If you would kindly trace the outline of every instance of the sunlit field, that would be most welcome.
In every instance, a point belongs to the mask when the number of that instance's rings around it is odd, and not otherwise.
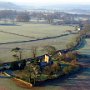
[[[23,23],[17,23],[16,26],[9,26],[1,25],[0,27],[0,31],[4,31],[13,33],[21,35],[25,35],[24,36],[20,36],[7,33],[0,32],[0,43],[3,42],[7,42],[18,41],[29,40],[41,38],[46,37],[56,36],[60,35],[64,33],[68,30],[73,30],[76,28],[72,26],[64,26],[56,25],[58,26],[46,24],[32,24],[28,23],[30,24],[25,23],[27,24]],[[25,36],[27,37],[24,37]]]
[[[27,90],[29,89],[24,89],[17,86],[11,79],[1,78],[0,79],[0,90]]]
[[[0,31],[6,31],[4,32],[0,32],[0,43],[13,42],[18,41],[22,41],[35,40],[39,38],[42,38],[56,36],[61,36],[59,35],[63,34],[67,32],[67,30],[72,30],[72,31],[76,28],[72,26],[64,26],[56,25],[58,26],[46,24],[38,24],[22,23],[17,23],[17,25],[15,26],[10,26],[12,25],[7,26],[3,25],[0,26]],[[38,48],[37,56],[45,53],[47,53],[42,51],[42,47],[46,45],[52,45],[56,47],[58,51],[58,49],[64,49],[66,48],[66,44],[70,42],[76,35],[72,34],[69,34],[71,35],[55,38],[51,39],[41,40],[33,42],[24,42],[20,43],[4,44],[0,44],[0,60],[3,62],[16,60],[12,57],[13,52],[12,54],[11,50],[12,48],[19,47],[23,49],[23,53],[22,58],[25,59],[23,58],[28,58],[32,56],[31,54],[31,50],[30,50],[32,46],[37,46]],[[6,33],[9,32],[11,33]],[[16,34],[11,34],[14,33]],[[21,35],[23,36],[18,36]],[[19,35],[16,35],[17,34]]]
[[[0,32],[0,43],[13,42],[18,41],[22,41],[35,40],[35,39],[47,37],[58,36],[62,34],[66,33],[67,30],[74,30],[75,28],[71,26],[57,26],[46,24],[24,24],[18,23],[17,26],[7,26],[1,25],[0,27],[0,31],[4,31],[18,34],[27,36],[27,37],[15,35],[7,33]],[[12,51],[11,53],[11,49],[17,47],[19,47],[23,49],[22,58],[25,59],[23,58],[28,58],[32,56],[31,51],[31,47],[33,46],[37,46],[38,48],[37,56],[45,53],[47,52],[42,51],[42,47],[46,45],[51,45],[55,46],[58,51],[58,49],[62,49],[66,48],[66,44],[70,42],[74,37],[75,37],[77,36],[72,34],[70,35],[57,38],[50,39],[37,41],[33,42],[20,43],[4,44],[0,44],[0,62],[5,62],[12,61],[16,60],[12,57],[13,53]],[[2,89],[9,90],[26,90],[28,89],[21,88],[16,85],[12,80],[8,79],[1,79],[0,77],[0,86]],[[29,38],[32,37],[34,38]]]
[[[76,35],[67,35],[69,36],[64,36],[59,38],[53,39],[43,40],[32,42],[31,42],[23,43],[25,42],[21,43],[8,44],[4,44],[0,45],[0,60],[4,62],[5,61],[6,62],[7,61],[11,61],[15,60],[12,56],[13,53],[11,51],[12,48],[19,47],[23,49],[23,58],[28,58],[32,56],[31,53],[31,47],[33,46],[37,46],[38,48],[37,56],[40,55],[47,53],[42,51],[42,47],[47,45],[51,45],[55,46],[57,50],[60,49],[65,49],[66,48],[66,44],[70,42],[75,36],[76,38]]]
[[[90,90],[90,0],[0,0],[0,90]]]

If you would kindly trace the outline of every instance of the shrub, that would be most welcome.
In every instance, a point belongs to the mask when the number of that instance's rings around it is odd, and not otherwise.
[[[66,74],[70,73],[74,68],[75,70],[75,67],[70,65],[71,66],[64,67],[63,72]]]

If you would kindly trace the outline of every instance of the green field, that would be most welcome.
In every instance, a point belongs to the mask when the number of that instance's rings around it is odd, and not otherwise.
[[[18,34],[27,36],[34,37],[34,38],[25,37],[11,34],[0,32],[0,43],[11,42],[16,41],[31,40],[39,38],[48,37],[56,36],[60,35],[64,33],[68,30],[74,30],[74,27],[68,26],[55,26],[47,24],[23,24],[20,23],[16,26],[0,26],[0,31],[3,31],[10,32]],[[36,46],[39,47],[38,54],[39,55],[41,55],[47,52],[42,52],[42,47],[46,45],[52,45],[56,47],[57,49],[61,49],[66,48],[66,44],[70,42],[74,37],[75,37],[77,36],[72,34],[70,35],[61,37],[53,39],[42,40],[33,42],[21,43],[5,44],[0,44],[0,62],[14,61],[15,60],[12,56],[13,53],[11,51],[12,48],[18,47],[23,48],[23,58],[27,58],[31,57],[31,50],[30,50],[32,46]],[[3,87],[7,88],[4,90],[26,90],[28,89],[21,88],[17,86],[16,85],[14,82],[9,79],[1,79],[0,77],[0,87],[5,88]],[[45,88],[41,88],[41,90],[43,89]],[[35,89],[36,90],[37,90],[37,88]],[[33,89],[34,90],[34,87]]]
[[[12,34],[0,32],[0,43],[11,42],[18,41],[23,41],[34,40],[38,38],[50,37],[54,36],[58,36],[67,32],[67,30],[74,30],[75,28],[76,27],[68,26],[64,26],[56,25],[58,26],[46,24],[38,24],[22,23],[17,23],[17,25],[15,26],[10,26],[6,25],[8,26],[1,25],[0,27],[0,31],[3,31],[17,34],[21,35],[25,35],[23,36],[14,35]],[[2,44],[2,45],[0,44],[0,59],[3,62],[16,60],[12,57],[12,54],[11,49],[17,47],[23,48],[23,58],[26,58],[31,57],[31,52],[30,50],[32,46],[36,46],[39,47],[38,54],[36,55],[41,55],[45,53],[46,52],[42,52],[41,47],[45,46],[46,45],[52,45],[56,47],[57,49],[61,49],[66,48],[66,44],[72,40],[76,35],[71,34],[71,35],[61,37],[53,39],[42,40],[33,42],[21,43],[6,44]],[[25,36],[29,36],[27,37],[23,37]],[[34,38],[31,38],[29,37],[33,37]]]
[[[42,49],[41,47],[48,45],[52,45],[56,47],[58,49],[56,50],[61,49],[65,49],[66,48],[66,44],[70,42],[75,36],[76,38],[76,35],[69,35],[67,36],[66,36],[54,39],[44,40],[32,42],[22,43],[7,44],[4,44],[0,45],[0,60],[3,61],[13,61],[14,59],[13,57],[12,59],[12,54],[11,49],[17,47],[19,47],[23,49],[23,58],[27,58],[31,57],[31,50],[30,50],[32,46],[37,46],[39,48],[38,53],[38,55],[41,55],[45,53],[46,52],[42,52],[41,48]]]
[[[53,36],[57,36],[62,34],[66,32],[68,30],[73,30],[76,28],[69,26],[59,26],[58,24],[58,26],[46,24],[23,24],[19,23],[19,24],[16,25],[18,26],[3,26],[5,25],[1,26],[0,27],[0,31],[5,31],[14,33],[22,35],[29,36],[29,37],[25,37],[21,36],[13,35],[6,33],[4,33],[0,32],[0,42],[8,42],[15,41],[30,40],[40,38]],[[30,37],[34,37],[32,38],[28,38]]]
[[[10,79],[0,78],[0,90],[27,90],[29,89],[24,89],[19,87],[14,83],[16,82],[14,82]]]

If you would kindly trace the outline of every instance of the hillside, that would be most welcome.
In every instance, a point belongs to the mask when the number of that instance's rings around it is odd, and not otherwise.
[[[21,7],[13,3],[9,2],[0,2],[0,9],[15,9],[16,10],[21,9]]]

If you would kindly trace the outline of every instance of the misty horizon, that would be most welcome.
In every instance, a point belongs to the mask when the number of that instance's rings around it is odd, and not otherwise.
[[[38,5],[41,6],[54,5],[69,5],[67,4],[74,5],[80,5],[78,4],[83,5],[89,5],[90,3],[90,1],[88,0],[83,1],[81,0],[74,0],[76,1],[68,0],[69,1],[65,0],[61,1],[63,0],[44,0],[46,1],[38,0],[22,0],[24,1],[20,0],[19,1],[17,0],[0,0],[0,2],[8,2],[13,3],[19,5],[25,5],[38,6]]]

